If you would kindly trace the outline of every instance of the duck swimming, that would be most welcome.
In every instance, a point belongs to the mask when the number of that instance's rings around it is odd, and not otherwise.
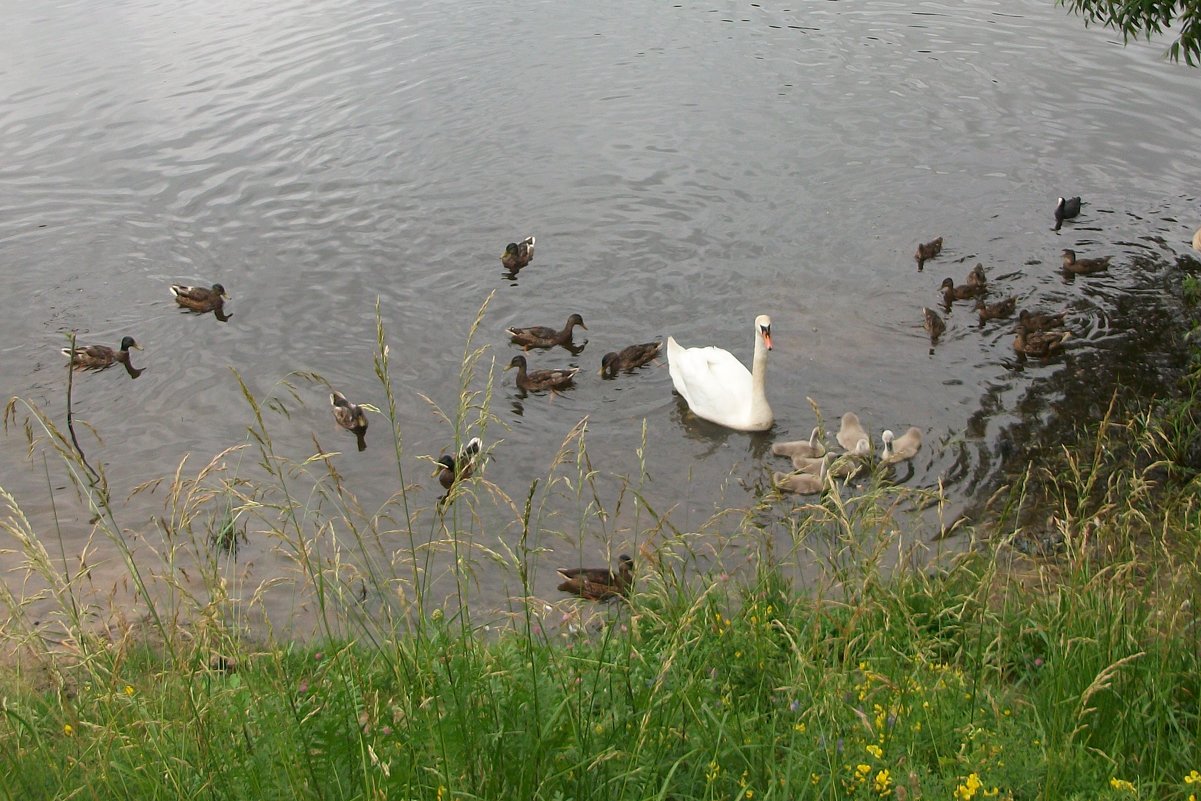
[[[561,389],[571,385],[580,368],[554,369],[539,370],[532,372],[527,372],[527,362],[525,356],[518,355],[513,358],[505,370],[517,368],[516,384],[523,392]]]
[[[944,297],[944,302],[948,307],[952,304],[954,300],[962,300],[972,298],[985,293],[985,286],[981,285],[962,284],[957,286],[954,283],[952,278],[948,277],[943,280],[940,287]]]
[[[1071,336],[1071,331],[1028,331],[1023,325],[1019,324],[1016,329],[1016,334],[1013,346],[1016,353],[1020,356],[1046,357],[1058,353],[1063,350],[1064,344]]]
[[[918,264],[918,270],[921,271],[924,266],[924,262],[938,256],[942,250],[943,240],[941,236],[927,243],[919,243],[915,252],[914,257]]]
[[[1063,249],[1062,254],[1062,267],[1065,272],[1073,274],[1088,274],[1106,270],[1112,257],[1108,256],[1099,258],[1077,259],[1077,255],[1073,249]]]
[[[209,287],[178,285],[171,285],[170,289],[179,305],[198,312],[221,311],[224,301],[230,298],[222,284],[217,283]]]
[[[975,309],[977,310],[979,318],[981,324],[990,319],[998,319],[1010,316],[1014,311],[1016,307],[1016,298],[1012,296],[995,303],[986,305],[982,299],[977,299]]]
[[[443,455],[437,462],[438,468],[436,474],[442,487],[449,490],[457,480],[469,478],[473,474],[475,459],[481,450],[482,442],[479,437],[473,437],[460,451],[458,455]]]
[[[143,371],[133,367],[130,358],[130,349],[142,350],[141,346],[131,336],[124,336],[117,349],[103,345],[75,346],[74,351],[70,348],[62,348],[61,353],[70,359],[72,367],[76,369],[99,370],[105,369],[117,363],[123,364],[132,377],[137,377]]]
[[[331,391],[330,400],[333,417],[339,426],[356,435],[358,451],[363,452],[366,448],[365,433],[368,427],[368,422],[364,408],[360,405],[350,402],[340,391]]]
[[[578,326],[587,330],[587,326],[583,322],[581,315],[573,313],[568,319],[565,326],[561,331],[545,326],[535,326],[522,328],[512,327],[505,329],[514,343],[522,345],[525,350],[532,348],[548,348],[559,345],[572,349],[572,335],[574,327]]]
[[[633,558],[626,554],[618,556],[619,567],[615,573],[607,568],[558,568],[558,572],[566,579],[558,585],[558,591],[571,593],[589,600],[603,601],[627,595],[632,582]]]
[[[935,343],[945,331],[946,327],[944,320],[933,310],[923,306],[923,326],[930,336],[931,343]]]
[[[600,371],[602,377],[615,377],[618,372],[624,371],[629,372],[653,360],[662,348],[663,342],[653,342],[627,346],[619,352],[608,352],[602,358],[602,365]]]
[[[1064,220],[1074,218],[1078,215],[1081,209],[1081,198],[1077,196],[1070,198],[1058,197],[1054,213],[1056,223],[1053,230],[1059,231]]]
[[[535,244],[535,236],[530,236],[519,242],[509,242],[500,257],[504,267],[510,270],[520,269],[528,264],[533,259]]]

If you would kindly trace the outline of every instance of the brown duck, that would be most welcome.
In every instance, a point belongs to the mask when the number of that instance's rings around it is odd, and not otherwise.
[[[628,592],[632,582],[633,558],[626,554],[618,556],[619,567],[616,573],[607,568],[559,568],[558,572],[566,579],[558,586],[558,591],[571,593],[590,600],[603,601],[625,596]]]
[[[229,299],[229,295],[219,282],[209,287],[178,285],[171,285],[170,289],[179,305],[198,312],[205,312],[221,310],[225,300]]]
[[[927,243],[919,243],[915,252],[914,257],[918,264],[919,271],[923,269],[924,262],[938,256],[942,249],[943,241],[942,237],[939,237]]]
[[[1066,313],[1053,314],[1037,312],[1036,314],[1024,309],[1019,314],[1019,322],[1028,332],[1045,331],[1062,327],[1066,318]]]
[[[1019,324],[1016,329],[1016,335],[1013,345],[1015,352],[1021,356],[1046,357],[1062,352],[1065,343],[1071,336],[1071,331],[1028,331],[1023,325]]]
[[[653,342],[627,346],[619,352],[611,352],[603,355],[600,373],[601,377],[614,377],[619,371],[631,371],[653,360],[659,352],[662,346],[662,342]]]
[[[572,384],[575,376],[580,368],[541,370],[527,373],[527,362],[524,356],[518,354],[511,361],[506,370],[514,368],[518,370],[516,381],[517,387],[523,391],[537,391],[562,389]]]
[[[482,442],[479,437],[473,437],[461,450],[457,456],[451,455],[443,455],[437,462],[439,467],[437,474],[441,486],[445,489],[449,490],[457,480],[469,478],[474,471],[475,459],[481,450]]]
[[[1112,257],[1108,256],[1099,258],[1078,259],[1074,250],[1064,249],[1062,253],[1062,267],[1065,272],[1073,274],[1090,274],[1108,269]]]
[[[1015,311],[1016,305],[1016,297],[1010,297],[1003,300],[990,304],[985,304],[983,300],[978,298],[975,306],[981,323],[991,319],[998,319],[1008,317]]]
[[[545,326],[535,326],[522,328],[512,327],[505,329],[514,343],[522,345],[525,350],[532,348],[547,348],[560,345],[570,349],[572,345],[572,335],[574,327],[578,326],[587,330],[580,314],[571,314],[563,330],[558,330]]]
[[[535,236],[530,236],[519,242],[509,242],[500,257],[504,268],[511,270],[520,269],[528,264],[533,258],[535,245]]]
[[[340,391],[333,391],[330,396],[330,400],[333,417],[339,426],[355,434],[357,441],[357,447],[360,452],[366,449],[365,433],[368,427],[368,421],[363,407],[349,401]]]
[[[966,280],[966,284],[970,286],[975,286],[984,287],[987,283],[987,278],[982,263],[977,263],[967,276]]]
[[[130,349],[143,349],[131,336],[124,336],[117,349],[103,345],[75,346],[74,351],[70,348],[62,348],[61,353],[69,358],[73,368],[79,370],[103,370],[117,363],[122,364],[132,378],[137,378],[144,370],[133,366],[130,359]]]
[[[930,336],[931,341],[934,342],[945,332],[946,326],[942,318],[933,310],[923,306],[923,326]]]
[[[940,286],[943,293],[945,305],[950,306],[954,300],[961,300],[975,297],[984,293],[985,287],[981,285],[962,284],[957,286],[954,283],[952,278],[946,277]]]

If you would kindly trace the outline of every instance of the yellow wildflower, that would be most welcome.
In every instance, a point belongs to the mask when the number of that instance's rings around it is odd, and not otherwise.
[[[797,722],[793,727],[796,732],[800,733],[804,733],[806,730],[806,724],[803,722]]]
[[[123,692],[128,696],[133,696],[135,693],[135,689],[130,685],[128,684],[124,686]]]
[[[856,766],[856,774],[861,780],[865,778],[869,774],[871,770],[871,765],[861,763]]]
[[[867,752],[877,759],[881,759],[883,756],[883,749],[879,746],[874,744],[870,744],[865,747]]]
[[[890,791],[892,783],[890,776],[890,772],[887,768],[878,772],[874,779],[873,788],[878,795],[886,795]]]
[[[65,724],[63,727],[63,731],[66,736],[72,736],[74,732],[73,727],[69,724]]]
[[[1133,793],[1137,793],[1135,786],[1130,781],[1119,779],[1115,777],[1111,777],[1110,782],[1110,786],[1115,790]]]
[[[1194,769],[1183,779],[1186,784],[1201,784],[1201,773]]]
[[[720,768],[715,761],[711,761],[707,766],[707,770],[705,775],[707,783],[712,783],[718,776],[720,772]]]
[[[977,773],[970,773],[963,784],[958,785],[954,793],[954,798],[958,801],[971,801],[982,786],[982,783]]]

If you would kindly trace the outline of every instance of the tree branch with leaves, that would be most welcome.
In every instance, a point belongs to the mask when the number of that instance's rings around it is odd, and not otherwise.
[[[1182,55],[1189,66],[1201,65],[1201,0],[1057,0],[1058,4],[1083,17],[1087,25],[1097,23],[1121,32],[1125,41],[1144,36],[1149,40],[1166,33],[1177,36],[1169,47],[1166,54],[1171,61],[1179,61]]]

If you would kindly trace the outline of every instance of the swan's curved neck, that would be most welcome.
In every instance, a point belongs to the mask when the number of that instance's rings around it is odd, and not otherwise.
[[[767,356],[768,352],[761,332],[756,331],[754,352],[752,364],[752,386],[750,416],[755,421],[766,420],[770,424],[774,417],[766,396],[765,389],[767,366]]]

